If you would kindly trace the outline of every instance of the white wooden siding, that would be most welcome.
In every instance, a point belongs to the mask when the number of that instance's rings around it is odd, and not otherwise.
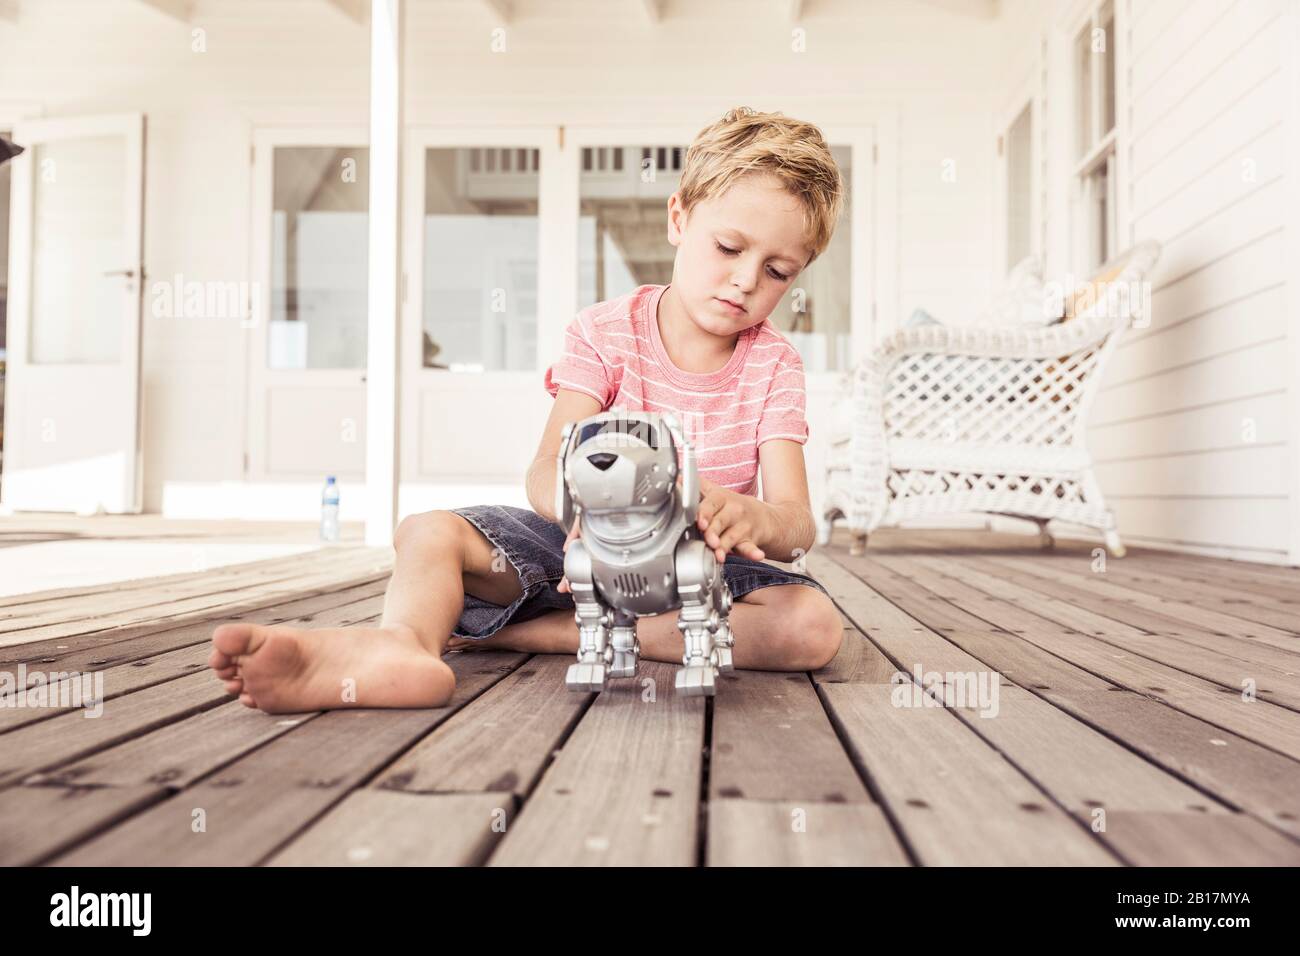
[[[1282,63],[1282,0],[1199,0],[1193,3],[1134,3],[1128,0],[1131,60],[1127,152],[1129,175],[1127,242],[1155,237],[1164,247],[1153,277],[1151,327],[1132,331],[1121,343],[1093,411],[1089,441],[1098,461],[1097,472],[1125,535],[1135,542],[1280,563],[1291,558],[1295,476],[1290,465],[1295,435],[1293,372],[1287,344],[1295,318],[1288,316],[1287,228],[1296,228],[1286,205],[1286,91]]]

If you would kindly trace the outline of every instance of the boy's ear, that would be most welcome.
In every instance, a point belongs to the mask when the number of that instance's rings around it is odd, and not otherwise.
[[[682,238],[686,218],[686,214],[681,207],[680,194],[675,191],[668,199],[667,236],[669,243],[675,246],[679,244]]]

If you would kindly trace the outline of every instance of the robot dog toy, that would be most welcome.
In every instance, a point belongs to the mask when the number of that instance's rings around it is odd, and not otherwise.
[[[636,618],[681,608],[676,625],[684,637],[683,665],[676,674],[675,691],[688,696],[714,696],[716,674],[733,670],[731,652],[734,642],[728,620],[732,597],[714,553],[696,526],[700,489],[694,450],[683,438],[676,416],[617,408],[564,426],[557,468],[556,513],[567,533],[578,514],[581,535],[569,545],[563,564],[575,604],[579,638],[578,661],[567,669],[566,686],[572,691],[601,691],[609,677],[635,677],[640,647],[636,637]],[[679,446],[682,450],[681,485],[677,485]]]

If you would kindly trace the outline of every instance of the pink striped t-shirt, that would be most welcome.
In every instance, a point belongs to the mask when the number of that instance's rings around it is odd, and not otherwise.
[[[658,303],[668,285],[645,284],[627,294],[583,309],[566,329],[564,354],[545,374],[545,388],[553,398],[561,387],[589,394],[600,402],[602,411],[618,406],[633,411],[674,412],[688,441],[694,445],[700,477],[743,494],[757,496],[758,446],[769,439],[788,439],[804,445],[808,438],[804,373],[800,355],[767,319],[740,334],[729,362],[712,373],[692,373],[678,368],[666,354],[657,319]]]

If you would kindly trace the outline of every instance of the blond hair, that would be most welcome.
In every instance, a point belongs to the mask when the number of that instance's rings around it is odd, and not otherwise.
[[[844,186],[840,171],[818,126],[790,118],[779,112],[761,113],[745,106],[729,110],[722,118],[701,130],[686,152],[679,188],[680,202],[688,214],[696,203],[721,195],[742,177],[755,172],[776,176],[784,188],[800,200],[804,209],[805,240],[812,253],[808,265],[828,247],[844,203]]]

